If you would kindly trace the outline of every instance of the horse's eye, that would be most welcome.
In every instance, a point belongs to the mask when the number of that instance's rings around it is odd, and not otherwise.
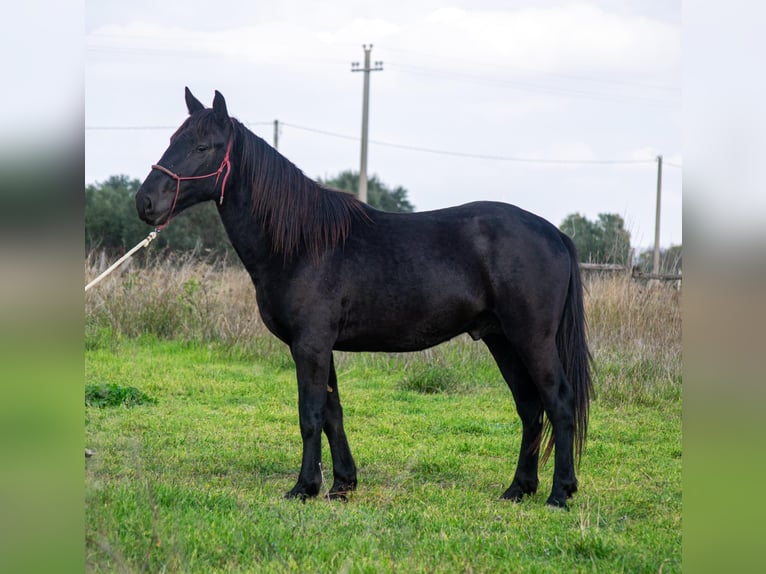
[[[201,144],[196,147],[196,151],[201,152],[203,152],[209,149],[209,146],[206,144]]]

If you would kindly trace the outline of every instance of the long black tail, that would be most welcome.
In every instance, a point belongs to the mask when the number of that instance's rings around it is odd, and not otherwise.
[[[570,254],[571,266],[570,281],[564,310],[556,337],[557,348],[567,379],[574,392],[575,424],[575,454],[579,464],[586,442],[589,412],[589,406],[593,391],[590,369],[592,358],[587,344],[586,325],[583,298],[583,289],[576,248],[571,239],[562,232],[561,236]],[[553,436],[551,432],[543,457],[544,462],[553,450]]]

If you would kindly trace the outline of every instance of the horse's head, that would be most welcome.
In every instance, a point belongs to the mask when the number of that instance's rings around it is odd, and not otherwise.
[[[136,206],[140,219],[152,225],[164,225],[174,215],[195,204],[208,200],[223,201],[225,188],[231,167],[229,158],[234,134],[233,123],[228,114],[225,101],[222,95],[216,90],[212,109],[206,109],[186,87],[185,94],[189,117],[171,137],[169,146],[143,183],[136,196]]]

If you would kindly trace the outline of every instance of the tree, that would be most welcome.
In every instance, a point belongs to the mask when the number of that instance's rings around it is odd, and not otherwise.
[[[88,185],[85,189],[85,235],[86,249],[100,248],[115,253],[121,253],[136,244],[150,232],[152,228],[140,220],[137,214],[135,204],[135,196],[142,183],[139,179],[131,179],[124,175],[115,175],[103,182]],[[156,240],[157,246],[184,252],[197,250],[203,253],[217,255],[234,254],[215,207],[211,201],[184,211],[179,217],[174,217],[170,225],[162,231]]]
[[[133,199],[141,184],[138,179],[131,179],[124,175],[113,175],[104,182],[87,185],[85,189],[85,240],[87,249],[99,247],[112,251],[123,251],[141,240],[148,232],[147,226],[137,216]]]
[[[674,246],[672,245],[668,248],[660,248],[660,273],[667,273],[671,274],[680,273],[682,269],[682,246],[678,245]],[[640,253],[638,260],[638,266],[641,271],[648,273],[653,272],[653,249],[649,249]]]
[[[368,179],[368,202],[370,206],[384,211],[395,212],[414,212],[414,207],[407,198],[408,191],[401,186],[391,189],[381,182],[376,175],[374,175]],[[325,180],[318,177],[317,181],[324,186],[351,193],[357,195],[359,180],[359,173],[347,169],[335,177]]]
[[[571,237],[577,248],[580,260],[585,262],[630,265],[630,233],[624,229],[624,221],[622,217],[616,214],[599,213],[597,221],[591,221],[579,213],[575,213],[567,216],[558,228]]]

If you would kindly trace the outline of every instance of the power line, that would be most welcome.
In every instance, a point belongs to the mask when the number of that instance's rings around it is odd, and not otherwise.
[[[484,154],[430,148],[377,140],[369,140],[369,143],[380,146],[419,152],[458,157],[496,161],[537,164],[584,165],[621,165],[654,163],[657,158],[647,159],[598,159],[586,160],[543,158],[528,158],[524,157]],[[356,142],[360,141],[361,137],[280,121],[278,125],[299,130]],[[85,131],[99,131],[160,130],[177,129],[177,126],[168,126],[151,125],[147,126],[85,126]],[[273,121],[260,121],[256,122],[241,122],[247,126],[261,125],[273,125]],[[677,168],[682,168],[682,166],[665,161],[664,164]]]
[[[140,131],[163,130],[176,130],[178,126],[149,125],[145,126],[123,126],[119,125],[109,126],[98,125],[94,126],[88,126],[86,125],[84,129],[87,131]],[[256,122],[240,122],[248,126],[261,125],[273,125],[273,122],[265,121],[260,121]]]
[[[178,126],[118,126],[85,126],[85,131],[132,131],[155,130],[162,130],[177,129]]]
[[[285,122],[280,122],[282,125],[305,131],[316,133],[333,137],[355,141],[359,141],[361,139],[357,136],[354,136],[336,133],[325,130],[303,126]]]
[[[590,160],[552,159],[538,158],[527,158],[515,156],[505,156],[481,154],[443,150],[375,140],[370,140],[370,143],[382,146],[434,154],[497,161],[503,161],[527,163],[558,164],[644,164],[653,163],[656,159],[624,159]],[[281,121],[282,125],[327,136],[350,140],[359,141],[358,137],[307,127]]]

